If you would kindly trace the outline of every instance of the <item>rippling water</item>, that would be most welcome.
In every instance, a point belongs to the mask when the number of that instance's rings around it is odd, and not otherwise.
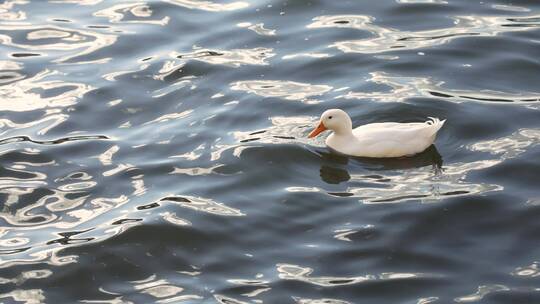
[[[5,303],[290,303],[313,304],[383,303],[540,303],[540,177],[540,1],[399,0],[369,1],[294,0],[278,1],[157,0],[147,1],[59,0],[40,1],[8,0],[0,4],[0,201],[0,302]],[[336,106],[350,112],[355,125],[387,121],[423,121],[428,115],[448,119],[434,146],[413,158],[380,160],[349,158],[333,154],[324,147],[323,138],[306,139],[322,111]]]

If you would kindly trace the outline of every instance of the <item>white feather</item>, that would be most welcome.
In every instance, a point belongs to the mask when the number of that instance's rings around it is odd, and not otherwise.
[[[380,158],[409,156],[419,153],[423,151],[433,144],[437,133],[442,127],[446,120],[441,120],[437,118],[431,117],[425,123],[398,123],[394,122],[366,124],[352,129],[349,116],[343,111],[336,109],[325,111],[321,117],[321,122],[329,129],[336,132],[332,133],[326,140],[327,145],[338,152],[354,156],[365,157],[375,157]]]

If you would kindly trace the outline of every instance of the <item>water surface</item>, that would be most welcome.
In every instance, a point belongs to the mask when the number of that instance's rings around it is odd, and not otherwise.
[[[59,0],[41,1],[8,0],[0,4],[0,301],[4,303],[296,303],[307,304],[388,303],[540,303],[539,191],[540,153],[540,1],[407,0],[361,1],[249,1],[158,0],[146,1]],[[340,107],[350,114],[355,125],[385,121],[414,122],[433,116],[448,120],[433,147],[412,158],[387,160],[358,159],[336,155],[324,147],[324,136],[311,141],[306,138],[322,111]]]

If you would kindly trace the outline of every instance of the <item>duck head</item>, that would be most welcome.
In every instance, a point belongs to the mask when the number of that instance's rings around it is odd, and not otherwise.
[[[318,125],[308,136],[308,138],[312,138],[316,136],[326,130],[330,130],[335,132],[337,134],[347,134],[352,132],[352,122],[348,114],[344,111],[340,109],[331,109],[324,112],[321,116],[320,121]]]

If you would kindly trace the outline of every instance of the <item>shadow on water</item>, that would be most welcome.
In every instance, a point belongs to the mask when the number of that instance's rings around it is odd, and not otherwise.
[[[320,169],[320,175],[322,180],[330,184],[337,184],[348,181],[352,178],[347,169],[348,162],[355,162],[354,166],[360,166],[372,171],[399,170],[432,166],[435,172],[442,171],[443,159],[434,144],[427,149],[420,153],[410,157],[392,158],[377,158],[351,157],[344,155],[330,149],[330,152],[321,152],[323,162]]]
[[[447,197],[467,195],[498,189],[496,185],[470,183],[466,181],[466,175],[469,169],[458,163],[449,163],[443,169],[443,158],[433,144],[427,150],[412,157],[394,158],[366,158],[350,157],[331,152],[317,151],[321,158],[319,173],[323,184],[316,188],[293,188],[294,191],[305,192],[320,192],[336,197],[354,197],[364,204],[396,203],[419,200],[424,203],[433,202],[438,202]]]

